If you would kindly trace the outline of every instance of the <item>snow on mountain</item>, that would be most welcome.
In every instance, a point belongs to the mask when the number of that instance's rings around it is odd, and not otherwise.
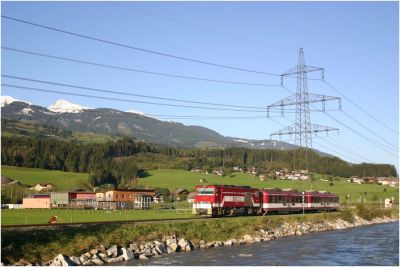
[[[28,104],[30,105],[32,104],[26,101],[16,99],[10,96],[1,96],[1,107],[5,107],[3,106],[8,105],[14,102],[23,102]]]
[[[26,115],[31,115],[29,114],[34,112],[33,111],[31,108],[23,108],[21,112]]]
[[[246,140],[236,139],[233,141],[244,143],[248,143],[250,142]]]
[[[77,104],[72,103],[66,100],[60,99],[55,102],[48,107],[48,110],[58,113],[78,113],[86,109],[92,109],[88,107],[84,107]]]
[[[130,110],[127,110],[124,112],[137,114],[143,116],[147,116],[144,112],[136,110],[132,110],[134,109]]]

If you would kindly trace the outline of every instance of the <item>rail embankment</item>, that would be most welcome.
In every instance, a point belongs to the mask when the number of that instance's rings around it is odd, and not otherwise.
[[[377,223],[384,223],[398,220],[398,210],[370,208],[360,206],[353,210],[346,209],[338,212],[309,214],[281,215],[258,217],[230,217],[213,220],[204,220],[158,223],[99,225],[93,225],[85,227],[64,227],[60,229],[33,229],[29,231],[6,231],[2,233],[2,263],[6,265],[26,265],[30,264],[51,265],[99,265],[130,260],[145,260],[153,256],[179,252],[188,252],[194,249],[203,249],[222,246],[239,245],[270,240],[287,236],[306,234],[312,232],[325,231],[348,228]]]

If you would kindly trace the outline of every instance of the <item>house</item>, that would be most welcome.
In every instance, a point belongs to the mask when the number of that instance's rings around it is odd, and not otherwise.
[[[185,197],[183,196],[187,196],[190,192],[186,189],[182,188],[184,189],[177,189],[174,193],[173,191],[172,195],[174,199],[174,200],[179,201]]]
[[[377,184],[383,185],[387,185],[393,187],[398,187],[399,185],[399,179],[396,177],[377,177]]]
[[[95,208],[97,203],[96,202],[96,193],[94,192],[75,191],[73,192],[68,192],[69,206],[69,207],[74,208]]]
[[[50,190],[54,189],[54,185],[50,183],[46,183],[42,184],[38,184],[34,186],[29,188],[31,190],[40,191],[38,192],[45,190]]]
[[[23,198],[23,203],[22,205],[24,209],[30,209],[37,208],[46,209],[50,209],[50,195],[46,195],[42,194],[40,195],[35,195],[30,198]]]
[[[250,174],[257,175],[258,173],[257,168],[256,167],[252,167],[246,172]]]
[[[50,199],[51,207],[68,207],[69,203],[69,196],[68,192],[51,192],[50,195]]]
[[[237,172],[241,172],[244,170],[239,166],[233,166],[233,171]]]
[[[97,208],[102,209],[145,209],[150,208],[151,203],[155,193],[155,189],[116,189],[110,190],[102,193],[96,193],[95,198],[97,202]]]
[[[5,208],[12,209],[21,209],[23,208],[23,204],[4,204],[5,206]]]
[[[159,194],[155,194],[153,197],[153,202],[156,203],[164,203],[163,195]]]
[[[378,182],[376,181],[378,181],[376,177],[363,177],[363,181],[367,184],[374,184]]]
[[[224,174],[223,170],[213,170],[212,173],[217,175],[220,176],[224,175]]]

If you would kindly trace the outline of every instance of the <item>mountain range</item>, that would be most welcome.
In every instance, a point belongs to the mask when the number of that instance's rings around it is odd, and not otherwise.
[[[64,129],[70,131],[86,132],[105,135],[133,137],[137,139],[152,143],[162,144],[174,147],[184,148],[205,147],[232,147],[230,146],[264,149],[292,149],[297,147],[284,142],[266,139],[267,140],[254,140],[224,136],[210,129],[200,126],[190,126],[175,122],[162,120],[148,116],[142,112],[134,110],[122,111],[114,109],[104,108],[95,108],[83,107],[65,100],[59,100],[47,107],[43,107],[7,96],[1,96],[1,107],[2,119],[5,119],[28,123],[39,124],[49,127]]]

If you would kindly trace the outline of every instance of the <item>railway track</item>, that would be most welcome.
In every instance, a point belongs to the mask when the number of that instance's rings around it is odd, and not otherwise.
[[[162,219],[135,220],[111,221],[84,222],[65,223],[51,224],[30,224],[8,225],[2,225],[1,228],[2,231],[22,230],[45,229],[56,229],[72,227],[84,227],[106,225],[134,224],[157,223],[171,222],[182,221],[194,221],[203,220],[216,219],[209,217],[199,217],[197,218],[184,218]]]

